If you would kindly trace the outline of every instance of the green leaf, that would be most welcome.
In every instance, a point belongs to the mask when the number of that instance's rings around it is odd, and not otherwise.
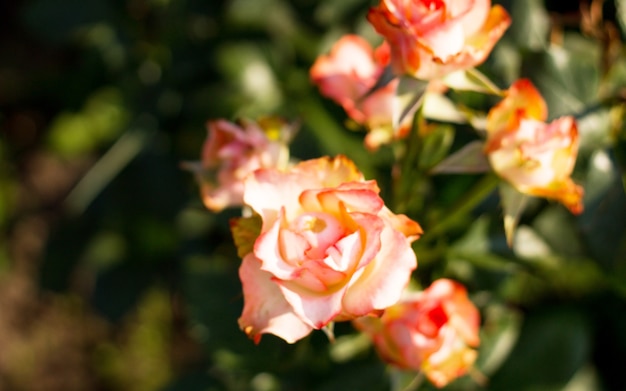
[[[542,266],[549,268],[553,267],[555,268],[559,266],[558,261],[552,256],[553,254],[552,250],[543,239],[541,236],[536,233],[533,229],[525,225],[523,225],[518,228],[512,244],[513,250],[516,256],[521,259],[527,261],[539,263],[542,263]]]
[[[464,91],[470,91],[501,96],[505,93],[477,69],[469,69],[454,72],[446,76],[443,81],[447,86],[455,90]]]
[[[397,129],[407,116],[414,115],[418,107],[422,104],[424,95],[429,84],[428,81],[419,80],[409,76],[401,76],[399,81],[394,98],[393,109],[393,117],[392,121],[394,129]]]
[[[510,14],[515,15],[514,21],[509,28],[509,33],[514,39],[520,48],[535,50],[540,50],[548,46],[548,41],[550,26],[550,21],[549,16],[545,8],[543,0],[514,0]]]
[[[482,324],[480,337],[481,341],[476,367],[485,375],[489,376],[497,371],[509,356],[519,336],[522,320],[522,314],[518,311],[500,304],[491,304],[483,311],[484,317]]]
[[[574,257],[579,256],[584,253],[581,238],[576,225],[576,217],[560,205],[553,204],[546,207],[534,220],[532,224],[533,228],[554,251],[560,255],[568,257]]]
[[[245,256],[253,251],[254,244],[261,231],[262,223],[261,217],[257,214],[253,214],[252,216],[248,217],[235,218],[231,219],[230,224],[231,231],[239,257],[244,258]]]
[[[454,140],[454,127],[447,125],[441,124],[439,125],[432,125],[436,128],[429,130],[429,133],[423,137],[423,146],[419,158],[419,167],[427,170],[441,161],[447,154]]]
[[[492,225],[490,216],[484,215],[474,221],[467,229],[464,236],[454,242],[450,247],[446,253],[447,267],[446,273],[459,277],[461,280],[472,278],[467,271],[469,266],[486,271],[503,275],[512,275],[520,270],[520,265],[510,260],[507,256],[510,251],[504,243],[504,238],[500,231],[494,232],[490,229]],[[504,251],[498,251],[499,248]]]
[[[587,252],[592,257],[601,265],[608,270],[614,271],[624,263],[624,246],[626,235],[626,198],[621,176],[617,169],[611,155],[604,151],[598,151],[591,158],[584,187],[586,192],[585,197],[585,209],[579,218],[579,224]]]
[[[563,390],[565,386],[584,365],[589,358],[591,346],[589,325],[581,312],[565,307],[544,307],[529,314],[524,323],[517,343],[506,361],[491,379],[489,389],[506,391],[553,390]]]
[[[504,225],[507,242],[510,247],[512,245],[515,232],[519,219],[525,208],[529,197],[519,192],[510,185],[504,182],[499,185],[499,189],[503,207],[504,215]]]
[[[348,362],[355,359],[357,356],[362,355],[369,349],[370,349],[372,344],[370,339],[365,333],[358,333],[356,334],[343,335],[335,339],[335,342],[329,345],[329,354],[333,362],[340,363]]]
[[[483,151],[484,143],[480,139],[469,143],[440,162],[434,167],[430,171],[431,174],[450,174],[473,173],[483,173],[489,171],[490,167],[489,163]]]
[[[529,54],[524,57],[523,72],[535,83],[545,99],[549,109],[549,117],[554,118],[565,115],[570,115],[586,111],[587,106],[596,102],[598,93],[600,74],[598,67],[598,48],[589,41],[577,37],[574,41],[563,46],[552,46],[544,52]]]
[[[423,114],[425,118],[438,121],[452,123],[463,124],[468,122],[466,113],[461,110],[459,110],[454,102],[443,94],[432,92],[427,92],[424,97]]]

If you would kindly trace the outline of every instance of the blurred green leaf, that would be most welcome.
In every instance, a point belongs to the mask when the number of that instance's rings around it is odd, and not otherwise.
[[[477,92],[485,94],[502,95],[503,91],[495,85],[484,75],[476,69],[472,69],[454,72],[447,75],[443,79],[445,85],[455,90],[470,91]]]
[[[597,66],[598,54],[597,47],[586,40],[576,40],[581,43],[582,47],[578,47],[572,44],[572,47],[552,45],[543,52],[532,53],[524,57],[523,69],[525,74],[534,81],[548,104],[550,119],[565,115],[572,115],[584,111],[587,104],[593,103],[597,101],[600,74]]]
[[[454,272],[456,265],[460,262],[466,262],[483,271],[487,271],[501,273],[509,275],[519,270],[519,265],[510,259],[511,254],[496,250],[499,248],[509,250],[506,245],[504,236],[502,232],[493,232],[491,228],[492,224],[488,216],[481,216],[475,220],[468,228],[464,235],[452,244],[446,254],[449,264],[448,269]]]
[[[109,382],[122,389],[131,389],[139,391],[150,391],[159,389],[170,381],[172,374],[172,370],[169,358],[168,343],[171,336],[171,313],[169,309],[169,299],[166,293],[158,289],[151,289],[141,299],[138,310],[126,326],[126,332],[122,342],[118,345],[103,345],[98,349],[97,358],[100,362],[100,369]]]
[[[477,140],[467,144],[458,150],[449,155],[430,170],[430,174],[444,174],[448,173],[452,174],[469,173],[482,173],[486,172],[491,168],[484,152],[484,141]]]
[[[577,225],[576,218],[566,209],[559,205],[553,205],[543,210],[533,221],[532,227],[554,251],[566,257],[575,257],[584,252],[582,246],[580,235]]]
[[[519,337],[516,344],[508,358],[490,380],[489,390],[515,391],[545,389],[562,389],[584,365],[590,357],[591,345],[589,326],[582,312],[565,307],[544,307],[528,314],[525,318]]]
[[[447,155],[453,143],[455,130],[452,126],[441,124],[430,124],[428,127],[428,132],[422,139],[423,144],[418,159],[418,166],[422,171],[427,171],[442,161]]]
[[[120,91],[114,88],[103,88],[90,96],[80,112],[76,113],[65,112],[58,115],[52,124],[49,133],[50,142],[53,149],[64,155],[75,155],[90,152],[105,143],[110,142],[116,138],[127,124],[129,119],[129,115],[124,107]]]
[[[466,114],[457,108],[454,102],[443,94],[432,92],[426,92],[424,99],[423,114],[425,118],[442,122],[461,123],[467,122]]]
[[[243,259],[246,256],[253,251],[255,241],[261,232],[262,220],[258,214],[253,214],[252,216],[233,219],[231,220],[230,225],[231,230],[235,245],[237,249],[238,256]]]
[[[511,12],[513,16],[513,21],[509,29],[509,34],[513,36],[518,47],[528,50],[542,50],[548,46],[548,41],[550,24],[549,17],[545,8],[542,0],[513,0]]]
[[[415,114],[419,106],[423,104],[424,97],[429,84],[428,81],[419,80],[407,75],[399,77],[399,80],[394,97],[393,108],[393,117],[392,122],[394,129],[399,128],[406,118],[412,118]]]
[[[481,342],[476,366],[483,374],[489,377],[498,370],[503,363],[507,360],[518,339],[522,322],[522,314],[518,311],[500,304],[493,303],[486,308],[485,307],[480,336]]]

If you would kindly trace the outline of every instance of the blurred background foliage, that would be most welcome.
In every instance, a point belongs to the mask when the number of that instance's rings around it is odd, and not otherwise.
[[[257,347],[236,327],[242,303],[237,258],[227,225],[237,211],[212,214],[203,208],[192,175],[180,168],[181,161],[198,160],[208,118],[234,118],[276,114],[302,125],[292,147],[292,155],[301,159],[346,153],[368,177],[388,185],[392,154],[388,147],[370,155],[362,146],[363,135],[337,105],[321,97],[308,78],[308,67],[344,33],[355,32],[379,43],[365,17],[370,0],[17,0],[0,2],[0,278],[0,391],[136,390],[140,391],[231,390],[277,391],[388,390],[398,376],[379,361],[372,349],[346,324],[337,324],[338,342],[331,345],[320,331],[293,346],[266,335]],[[519,77],[529,77],[546,98],[552,118],[566,114],[578,117],[582,143],[574,178],[585,186],[585,212],[577,218],[555,203],[535,199],[523,216],[512,250],[505,243],[499,197],[493,192],[474,210],[461,215],[444,230],[415,243],[420,266],[414,277],[425,286],[438,277],[451,277],[465,283],[483,316],[482,343],[476,375],[450,384],[449,390],[625,390],[624,361],[626,354],[626,126],[624,119],[626,92],[626,1],[502,0],[514,19],[511,27],[481,70],[503,89]],[[422,195],[405,208],[428,231],[477,182],[477,175],[443,175],[419,179]],[[422,161],[431,165],[477,136],[469,127],[439,124],[445,137],[429,140]],[[455,99],[474,109],[486,111],[495,101],[475,94],[453,93]]]

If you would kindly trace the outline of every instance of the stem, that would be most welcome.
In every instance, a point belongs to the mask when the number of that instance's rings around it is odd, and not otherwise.
[[[423,372],[418,372],[417,374],[411,381],[404,389],[403,391],[417,391],[423,382],[425,377]]]
[[[492,192],[499,182],[499,178],[494,173],[489,173],[471,188],[469,192],[444,214],[444,217],[426,231],[424,235],[420,238],[420,243],[425,243],[430,241],[442,234],[454,224],[456,220],[470,212]]]
[[[398,213],[402,213],[406,211],[407,206],[410,194],[415,185],[415,176],[407,176],[413,169],[418,167],[417,162],[422,146],[420,129],[423,125],[423,106],[421,103],[415,114],[410,135],[404,144],[404,148],[400,157],[396,156],[397,163],[394,169],[394,173],[396,181],[394,203],[395,209]],[[417,174],[418,182],[422,176]]]

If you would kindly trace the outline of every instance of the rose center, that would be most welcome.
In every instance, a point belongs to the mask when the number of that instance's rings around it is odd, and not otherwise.
[[[338,241],[341,237],[345,236],[345,229],[337,219],[331,215],[323,213],[315,212],[302,215],[296,219],[292,225],[291,229],[296,232],[307,241],[310,247],[306,252],[306,256],[313,259],[320,259],[325,257],[327,249]]]
[[[422,3],[429,11],[434,11],[441,8],[445,6],[445,4],[440,0],[423,0]]]

